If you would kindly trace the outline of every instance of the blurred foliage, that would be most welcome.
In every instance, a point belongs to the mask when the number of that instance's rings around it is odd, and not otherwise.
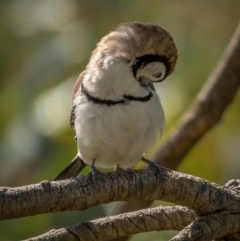
[[[167,125],[162,141],[174,126],[181,115],[188,107],[215,66],[236,27],[240,14],[240,5],[238,0],[193,0],[174,0],[170,1],[156,0],[140,1],[100,0],[50,0],[33,1],[29,0],[1,0],[0,5],[0,72],[1,76],[0,91],[0,186],[17,186],[35,183],[45,180],[52,180],[56,175],[74,156],[76,152],[76,148],[68,121],[71,107],[71,90],[78,75],[84,68],[92,51],[99,39],[120,23],[132,21],[150,22],[155,23],[167,29],[173,36],[178,46],[180,55],[176,71],[164,82],[156,86],[157,90],[161,96],[166,115]],[[239,123],[240,113],[240,98],[239,93],[233,104],[228,109],[221,123],[208,134],[203,139],[189,154],[180,166],[180,170],[222,184],[232,178],[239,178],[239,162],[240,150],[239,145],[240,127]],[[0,240],[17,240],[35,236],[54,228],[62,227],[106,215],[115,204],[110,204],[93,208],[84,212],[77,212],[42,215],[14,220],[0,222]],[[132,240],[167,240],[172,233],[167,232],[161,233],[153,232],[145,234],[136,235]]]

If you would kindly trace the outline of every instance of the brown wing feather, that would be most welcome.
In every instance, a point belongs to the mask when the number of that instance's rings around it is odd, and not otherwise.
[[[85,72],[84,70],[79,76],[74,86],[72,94],[72,100],[74,100],[75,96],[78,95],[80,88]],[[70,115],[70,127],[73,128],[74,128],[75,116],[75,111],[76,105],[73,103],[72,109]]]
[[[72,100],[73,100],[75,96],[79,93],[80,87],[85,73],[85,69],[83,72],[81,72],[74,86],[72,94]]]
[[[85,72],[84,70],[79,76],[74,86],[72,95],[72,99],[73,101],[75,97],[79,92],[80,88]],[[76,135],[74,127],[75,121],[75,112],[76,106],[77,105],[73,104],[70,115],[70,127],[74,129],[74,139],[76,143],[77,140]]]
[[[76,105],[73,105],[71,110],[70,117],[70,127],[73,128],[74,128],[75,116],[75,109]]]
[[[77,176],[86,166],[86,165],[81,158],[77,155],[66,168],[59,173],[59,175],[53,180],[61,180]],[[83,71],[79,76],[77,80],[73,89],[72,98],[72,99],[74,103],[74,100],[75,96],[79,94],[79,92],[82,81],[85,71]],[[73,104],[72,109],[70,115],[70,127],[73,128],[75,123],[75,114],[76,104],[73,103]],[[74,128],[74,136],[75,142],[77,141],[75,130]]]

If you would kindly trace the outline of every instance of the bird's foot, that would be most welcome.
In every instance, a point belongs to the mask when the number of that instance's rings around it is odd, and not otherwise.
[[[156,170],[157,168],[157,170],[162,169],[166,170],[167,171],[173,171],[169,169],[161,166],[154,162],[147,159],[143,156],[142,159],[142,161],[146,163],[147,165],[148,163],[148,168]]]
[[[120,165],[118,164],[114,166],[114,171],[122,170],[122,168],[118,166]]]
[[[98,170],[97,169],[95,166],[95,159],[94,159],[90,167],[90,169],[92,176],[95,186],[97,186],[97,183],[96,176],[101,172]]]

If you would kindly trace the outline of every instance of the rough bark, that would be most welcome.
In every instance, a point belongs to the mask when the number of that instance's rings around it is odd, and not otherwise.
[[[175,207],[160,207],[148,209],[143,210],[132,213],[123,214],[100,219],[75,225],[70,227],[57,230],[52,230],[44,234],[34,238],[27,240],[30,241],[40,241],[47,240],[51,241],[60,240],[76,241],[103,240],[110,240],[108,239],[135,234],[142,232],[156,231],[167,230],[180,230],[189,224],[194,220],[196,216],[194,212],[184,207],[177,206]]]
[[[236,203],[240,201],[240,197],[232,190],[193,176],[174,171],[169,171],[162,168],[154,168],[156,169],[138,170],[131,170],[106,173],[98,173],[97,180],[97,187],[93,182],[91,173],[85,177],[66,179],[68,180],[50,182],[46,181],[33,185],[11,188],[0,188],[0,220],[3,220],[47,213],[76,210],[84,210],[97,205],[116,201],[145,200],[161,200],[185,206],[199,214],[205,214],[213,212],[227,203]]]
[[[233,180],[222,187],[199,178],[173,171],[169,171],[161,168],[146,170],[132,170],[98,174],[97,187],[90,176],[54,182],[43,182],[39,184],[15,188],[2,188],[0,191],[0,216],[1,220],[44,213],[73,210],[83,210],[98,204],[121,200],[143,199],[148,200],[157,199],[179,204],[187,207],[159,207],[100,219],[57,230],[52,230],[40,236],[30,239],[35,241],[46,240],[107,240],[147,231],[178,230],[183,229],[172,241],[189,240],[210,240],[218,238],[220,240],[234,240],[240,231],[240,180]],[[13,212],[13,205],[15,208]]]

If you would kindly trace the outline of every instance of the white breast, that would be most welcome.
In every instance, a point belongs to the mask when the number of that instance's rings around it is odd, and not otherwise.
[[[86,163],[90,165],[95,158],[95,165],[99,167],[108,168],[118,165],[123,168],[132,167],[141,159],[142,155],[152,147],[156,140],[158,134],[161,133],[164,127],[164,113],[158,96],[154,92],[151,100],[147,102],[142,102],[132,101],[127,105],[116,105],[110,106],[95,104],[91,102],[85,102],[76,107],[76,114],[75,127],[77,138],[77,143],[79,155],[84,161]]]
[[[74,104],[77,105],[75,111],[75,128],[77,139],[77,143],[79,155],[85,163],[90,165],[94,159],[97,167],[110,168],[117,165],[124,168],[133,167],[141,159],[142,155],[152,147],[156,140],[158,134],[162,133],[165,123],[163,110],[161,105],[159,96],[154,91],[149,88],[140,86],[138,82],[133,76],[130,66],[124,61],[120,59],[113,59],[110,57],[104,60],[104,64],[98,64],[103,68],[91,68],[92,72],[86,73],[86,77],[83,79],[83,83],[86,88],[95,97],[116,100],[123,97],[123,95],[143,96],[147,96],[150,90],[153,94],[151,99],[145,102],[135,101],[131,101],[127,104],[121,104],[109,106],[95,103],[87,101],[85,96],[79,92],[78,96],[74,99]]]

